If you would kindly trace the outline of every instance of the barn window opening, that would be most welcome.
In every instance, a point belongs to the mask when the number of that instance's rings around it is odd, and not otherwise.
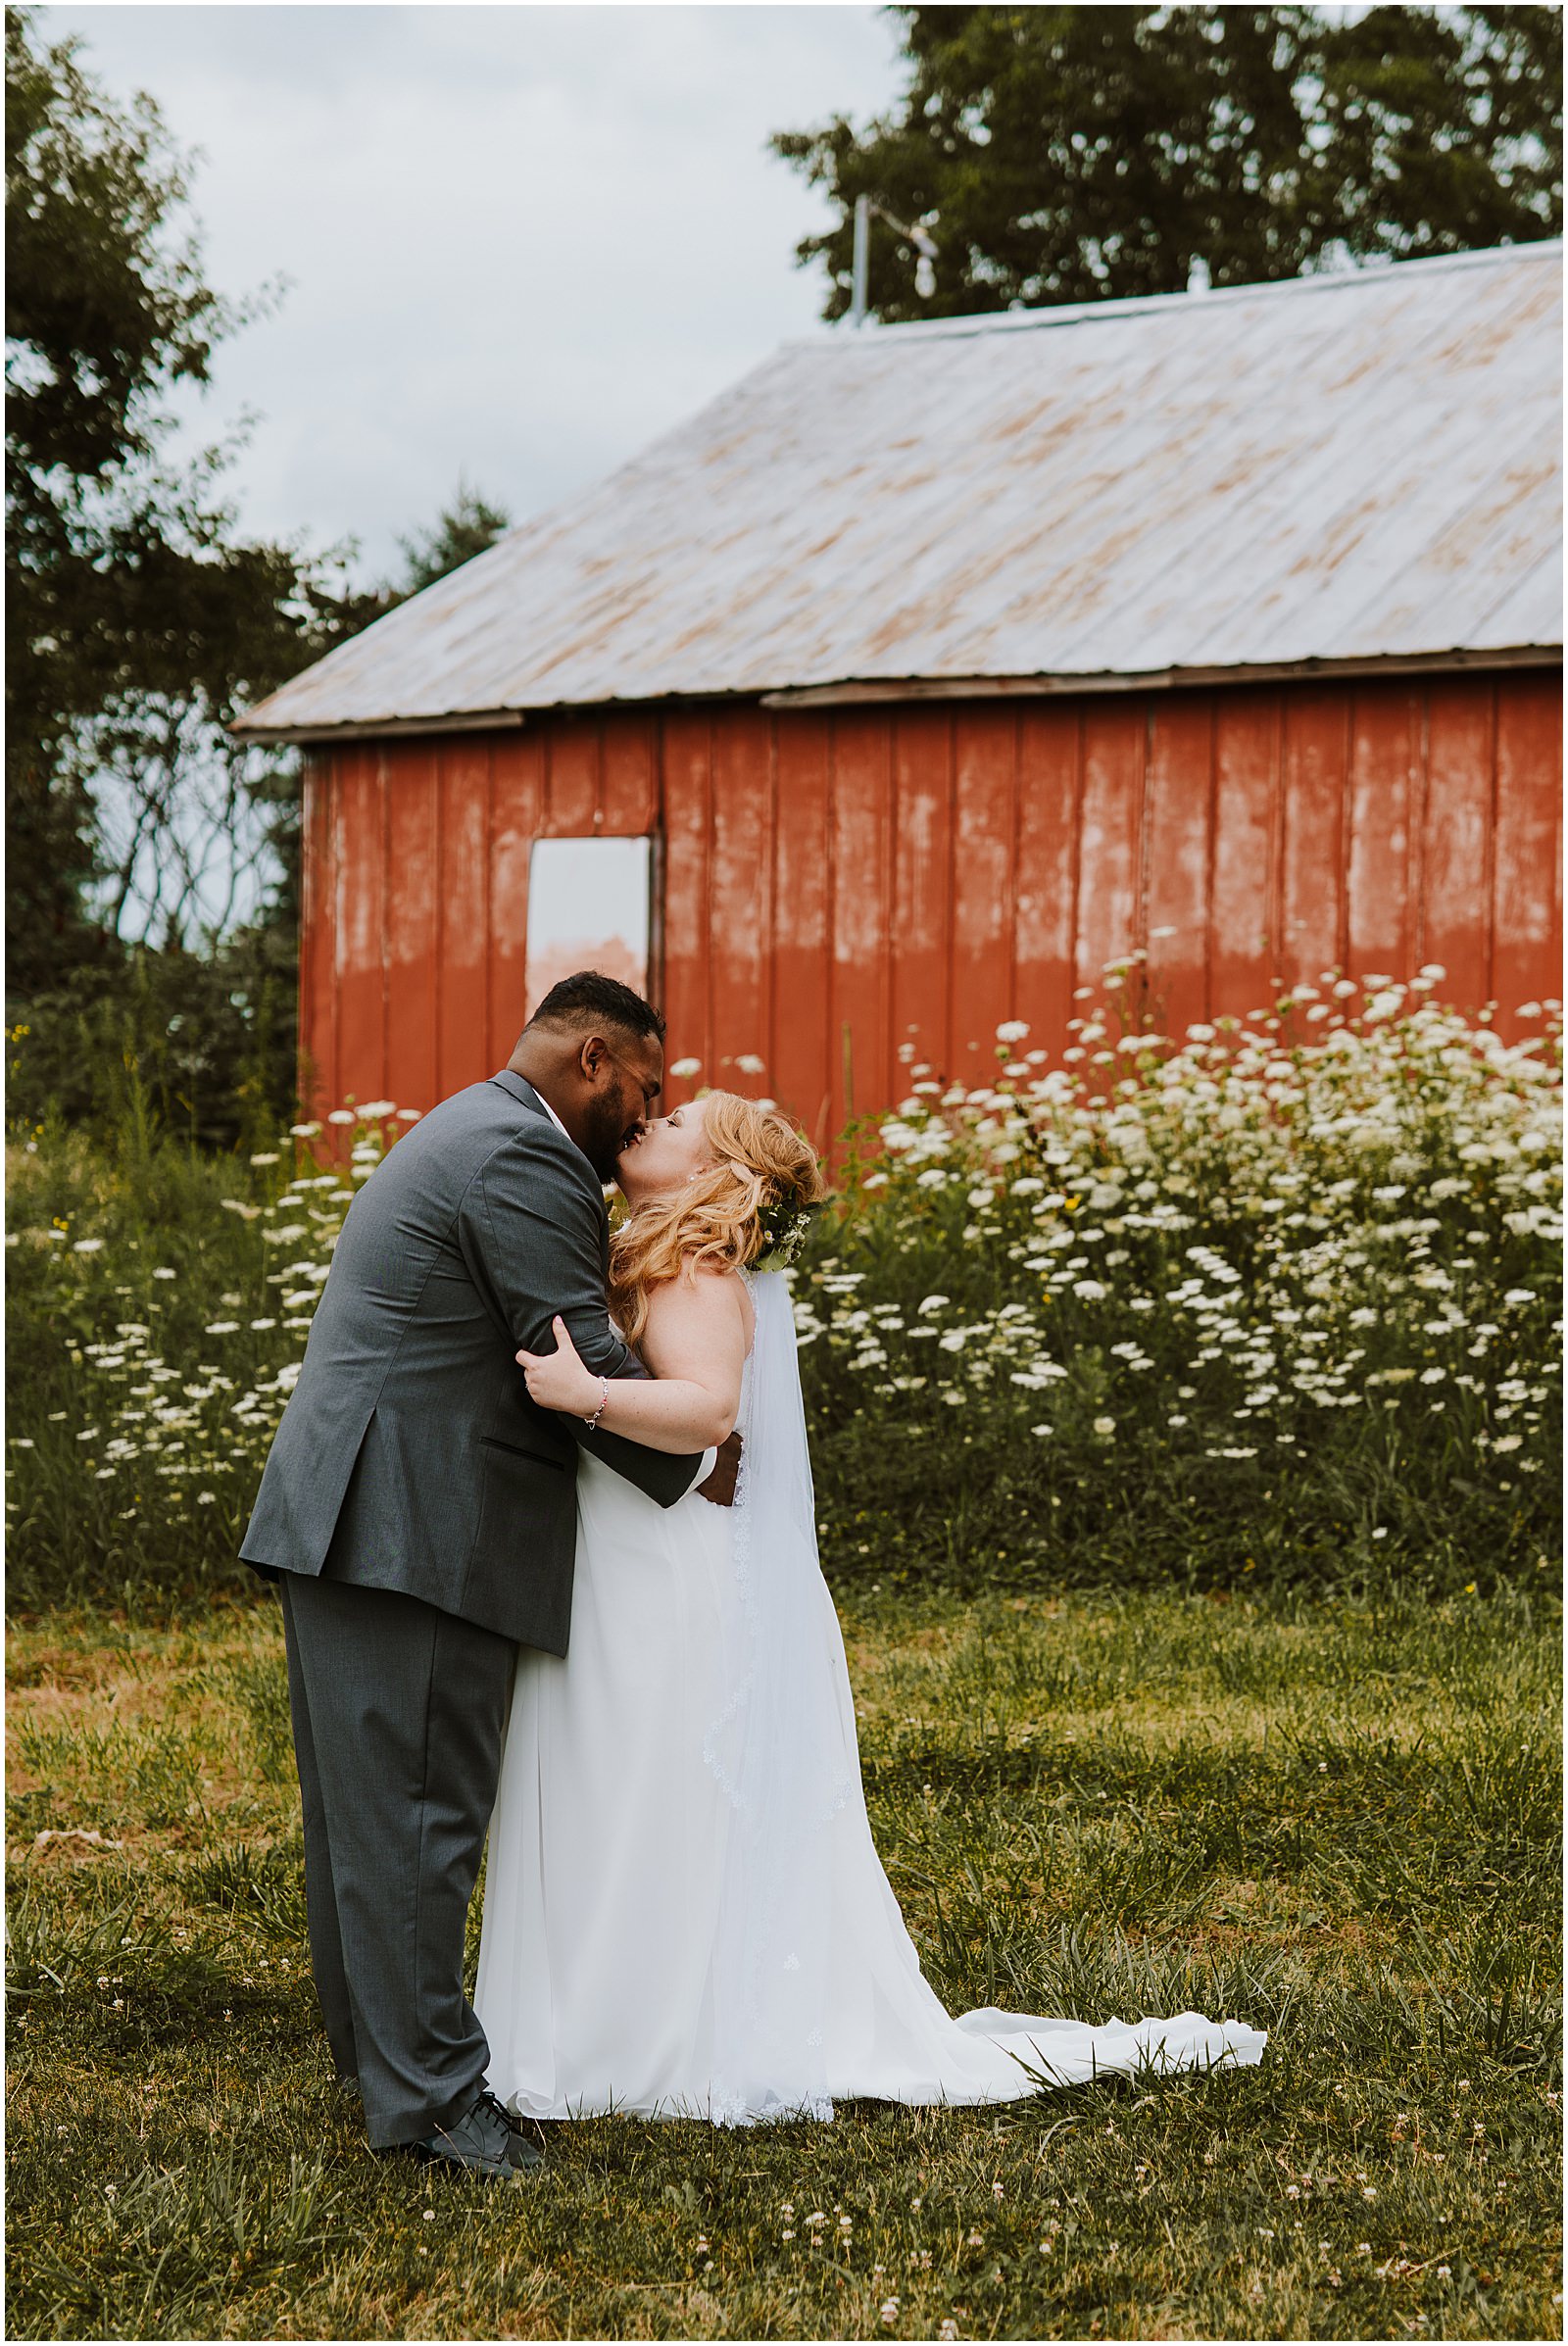
[[[529,1017],[554,984],[579,970],[594,969],[647,994],[652,927],[653,842],[648,838],[589,838],[540,839],[531,849],[526,918],[525,995]]]

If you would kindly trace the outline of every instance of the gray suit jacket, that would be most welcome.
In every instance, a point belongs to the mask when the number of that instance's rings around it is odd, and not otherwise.
[[[508,1069],[444,1100],[405,1134],[352,1201],[316,1312],[302,1369],[274,1439],[240,1555],[270,1578],[280,1570],[396,1589],[527,1643],[564,1655],[570,1626],[578,1445],[586,1446],[663,1506],[689,1491],[702,1459],[660,1453],[532,1404],[514,1349],[553,1350],[552,1314],[563,1312],[580,1355],[592,1370],[622,1378],[647,1373],[608,1324],[608,1223],[600,1185],[586,1158],[551,1119],[532,1086]]]

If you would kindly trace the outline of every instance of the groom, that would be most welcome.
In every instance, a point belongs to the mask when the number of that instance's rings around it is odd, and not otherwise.
[[[564,1655],[570,1622],[578,1448],[586,1447],[662,1505],[674,1504],[713,1462],[660,1453],[533,1405],[514,1355],[553,1347],[552,1314],[561,1311],[587,1365],[613,1378],[645,1374],[607,1320],[608,1225],[601,1187],[662,1087],[662,1020],[635,992],[594,972],[556,985],[531,1017],[505,1070],[444,1100],[401,1139],[351,1204],[315,1317],[302,1369],[273,1442],[241,1556],[280,1586],[305,1837],[307,1905],[314,1973],[336,2070],[362,2094],[369,2142],[507,2179],[542,2155],[484,2083],[489,2048],[463,1986],[466,1918],[495,1795],[517,1642]],[[732,1454],[703,1484],[704,1494],[728,1504],[735,1485]]]

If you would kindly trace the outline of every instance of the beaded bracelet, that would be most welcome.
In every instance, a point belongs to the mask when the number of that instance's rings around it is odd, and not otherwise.
[[[599,1402],[593,1415],[584,1420],[589,1431],[597,1428],[607,1402],[610,1386],[610,1379],[601,1373],[599,1380],[601,1390]]]

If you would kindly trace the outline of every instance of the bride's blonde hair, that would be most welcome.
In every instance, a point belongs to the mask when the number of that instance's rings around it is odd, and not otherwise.
[[[825,1191],[817,1155],[781,1111],[725,1092],[710,1092],[701,1100],[706,1142],[715,1161],[673,1195],[652,1197],[634,1209],[611,1240],[610,1297],[612,1314],[627,1340],[635,1344],[646,1324],[650,1292],[680,1275],[685,1268],[725,1271],[747,1268],[771,1250],[778,1221],[818,1202]]]

